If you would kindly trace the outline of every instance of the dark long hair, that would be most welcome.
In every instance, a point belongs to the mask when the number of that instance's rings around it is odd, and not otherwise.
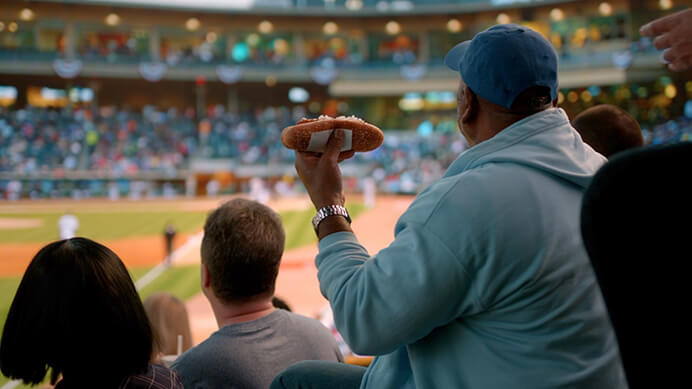
[[[100,244],[85,238],[73,238],[52,243],[42,248],[32,260],[23,277],[9,311],[0,343],[0,369],[4,375],[32,384],[41,383],[50,367],[52,384],[62,374],[65,382],[90,382],[99,387],[116,387],[124,377],[145,372],[152,352],[152,330],[130,275],[122,262],[114,252]]]

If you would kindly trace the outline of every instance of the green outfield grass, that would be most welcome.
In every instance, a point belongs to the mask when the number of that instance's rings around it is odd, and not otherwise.
[[[179,211],[163,212],[123,211],[113,212],[106,211],[102,212],[74,212],[80,223],[78,235],[90,238],[98,241],[131,237],[161,235],[167,222],[172,222],[180,232],[194,232],[200,229],[206,217],[207,212],[185,212]],[[58,212],[47,213],[5,214],[0,213],[0,218],[26,219],[40,219],[42,223],[41,227],[3,230],[0,236],[0,243],[46,242],[58,239],[58,230],[57,223],[62,213]]]
[[[181,232],[196,232],[202,228],[207,212],[160,212],[127,211],[125,212],[105,212],[75,213],[81,224],[79,234],[98,241],[111,239],[161,234],[166,222],[172,221]],[[168,292],[183,300],[188,299],[200,292],[200,273],[199,265],[171,267],[139,292],[143,300],[154,292]],[[51,241],[57,239],[57,221],[62,213],[38,213],[16,214],[0,214],[0,217],[15,218],[39,218],[44,221],[42,227],[12,230],[4,230],[0,236],[0,243],[39,242]],[[285,249],[289,250],[310,244],[315,244],[317,240],[311,226],[311,220],[315,209],[309,208],[305,210],[287,211],[280,213],[286,232],[286,244]],[[12,300],[22,277],[0,277],[0,328],[4,328],[4,323]],[[364,205],[357,203],[347,205],[353,218],[365,211]],[[137,280],[149,271],[150,267],[129,269],[133,280]],[[0,374],[0,388],[9,380]],[[17,389],[31,388],[20,384]]]
[[[4,323],[6,318],[13,298],[20,283],[21,277],[17,276],[18,277],[10,277],[0,278],[0,326],[4,327]],[[0,373],[0,388],[9,380]],[[30,387],[21,385],[17,388],[28,388]]]

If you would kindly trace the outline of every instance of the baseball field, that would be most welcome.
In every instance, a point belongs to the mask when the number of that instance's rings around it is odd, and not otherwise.
[[[57,220],[67,211],[78,217],[80,225],[77,234],[103,243],[118,254],[130,271],[143,299],[154,292],[166,291],[186,301],[195,343],[200,342],[217,329],[210,307],[200,292],[199,277],[199,249],[202,236],[201,232],[207,213],[231,197],[164,200],[112,201],[97,199],[75,201],[57,200],[6,202],[0,203],[0,328],[4,323],[10,305],[25,269],[38,250],[47,243],[58,239]],[[280,213],[286,232],[286,248],[277,281],[276,294],[288,302],[294,311],[313,317],[327,303],[319,292],[314,261],[317,252],[316,239],[310,224],[314,209],[306,196],[270,200],[268,205]],[[395,221],[410,203],[411,197],[379,197],[374,208],[367,210],[358,196],[349,196],[348,208],[354,219],[353,228],[364,246],[372,253],[384,247],[392,240]],[[165,256],[164,226],[171,222],[177,231],[174,243],[173,266],[168,268],[160,266]],[[0,389],[24,388],[0,375]]]

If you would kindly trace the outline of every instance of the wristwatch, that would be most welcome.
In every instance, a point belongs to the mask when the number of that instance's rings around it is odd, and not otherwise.
[[[343,216],[350,225],[351,219],[349,214],[347,210],[344,206],[338,205],[329,205],[318,209],[316,214],[312,219],[312,223],[316,234],[318,234],[318,228],[320,223],[327,217],[336,215]]]

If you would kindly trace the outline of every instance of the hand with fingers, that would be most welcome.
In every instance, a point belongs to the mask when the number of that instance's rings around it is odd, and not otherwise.
[[[329,205],[344,205],[345,199],[342,186],[342,176],[338,163],[346,159],[350,158],[355,154],[352,150],[340,152],[344,139],[344,134],[342,129],[333,130],[329,139],[324,153],[318,153],[303,151],[296,151],[295,166],[299,176],[305,186],[312,201],[317,209]]]
[[[655,37],[653,42],[655,47],[660,50],[665,50],[663,54],[663,59],[668,62],[668,68],[673,71],[683,71],[688,69],[692,69],[692,9],[688,9],[683,11],[657,19],[641,27],[640,32],[641,35]]]

